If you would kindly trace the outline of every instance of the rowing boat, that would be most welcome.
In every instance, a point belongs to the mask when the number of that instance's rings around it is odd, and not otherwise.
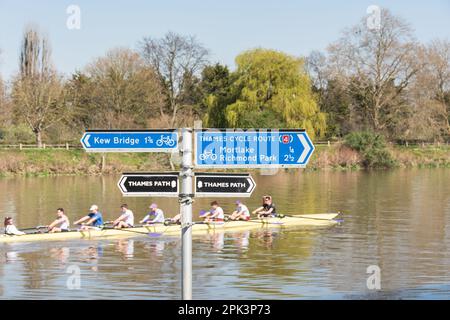
[[[104,228],[101,230],[92,229],[84,230],[77,230],[59,233],[43,233],[20,235],[0,235],[0,243],[32,242],[41,241],[57,241],[83,239],[108,238],[115,237],[130,237],[134,236],[155,234],[160,235],[180,235],[181,229],[179,225],[175,225],[153,224],[153,225],[122,229]],[[328,226],[338,223],[335,219],[339,213],[326,213],[324,214],[313,214],[297,215],[274,218],[268,218],[245,221],[238,221],[199,223],[194,223],[192,227],[192,234],[197,235],[224,230],[232,230],[271,228],[278,228],[294,226]]]

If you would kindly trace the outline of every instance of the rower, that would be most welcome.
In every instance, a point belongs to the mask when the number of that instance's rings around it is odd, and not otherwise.
[[[94,204],[89,209],[90,213],[85,216],[74,223],[75,225],[82,224],[81,230],[86,230],[90,228],[100,230],[103,225],[103,219],[102,214],[103,213],[99,212],[98,206]]]
[[[224,221],[224,212],[222,208],[219,205],[217,201],[213,201],[210,205],[211,205],[211,210],[202,215],[201,214],[201,218],[204,218],[204,221],[207,222],[213,221],[222,222]]]
[[[129,209],[127,204],[122,204],[120,208],[121,210],[121,216],[114,221],[113,224],[114,228],[118,229],[125,228],[132,228],[134,225],[134,216],[133,212]]]
[[[172,218],[168,219],[169,221],[169,223],[174,224],[180,224],[181,222],[181,215],[180,213],[178,214]]]
[[[257,214],[259,219],[263,218],[264,217],[275,217],[276,215],[276,209],[275,205],[272,200],[272,198],[270,195],[267,195],[263,196],[263,202],[262,206],[256,209],[251,213],[253,214]]]
[[[4,220],[4,226],[5,230],[4,231],[6,235],[25,235],[25,232],[23,232],[17,229],[17,228],[14,224],[13,218],[11,217],[6,217]]]
[[[236,205],[236,209],[232,214],[230,217],[231,220],[246,220],[246,221],[250,220],[250,213],[248,207],[240,201],[238,199],[235,203]]]
[[[165,221],[164,214],[163,210],[159,209],[157,204],[155,203],[154,203],[149,206],[151,207],[148,207],[152,210],[145,216],[143,220],[140,221],[140,223],[150,224],[159,223],[164,223]],[[150,218],[155,217],[152,219]]]
[[[69,231],[70,222],[68,217],[66,216],[63,208],[58,208],[57,211],[57,218],[49,225],[47,227],[49,233],[65,232]]]

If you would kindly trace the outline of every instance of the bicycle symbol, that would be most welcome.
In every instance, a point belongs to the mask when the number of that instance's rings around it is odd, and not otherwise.
[[[164,145],[171,147],[175,145],[175,140],[173,139],[169,136],[163,137],[165,136],[161,136],[160,139],[157,140],[156,143],[157,146],[160,147]]]
[[[205,151],[205,152],[200,154],[199,157],[200,160],[203,161],[208,160],[206,159],[211,159],[212,161],[216,161],[218,156],[211,151]]]

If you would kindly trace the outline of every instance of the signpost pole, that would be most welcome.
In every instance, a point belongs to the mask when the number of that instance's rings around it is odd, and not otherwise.
[[[182,300],[192,300],[192,218],[192,204],[193,200],[192,181],[193,172],[192,153],[192,129],[188,128],[182,128],[182,146],[181,151],[182,155],[181,172],[181,192],[180,196],[182,224],[182,275]]]

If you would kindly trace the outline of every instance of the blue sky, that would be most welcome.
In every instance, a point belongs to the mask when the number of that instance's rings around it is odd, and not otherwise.
[[[108,49],[118,46],[136,47],[138,41],[144,36],[153,36],[158,37],[170,30],[178,33],[195,35],[212,53],[211,60],[221,62],[233,67],[235,56],[243,50],[256,47],[274,48],[296,55],[306,55],[312,50],[323,50],[331,42],[337,39],[344,28],[354,25],[364,16],[369,5],[377,5],[390,9],[393,13],[402,17],[412,25],[419,40],[425,42],[435,38],[450,39],[450,0],[408,1],[404,0],[388,1],[339,1],[265,0],[224,0],[220,1],[192,0],[188,1],[174,0],[158,1],[120,0],[116,1],[90,0],[43,0],[39,1],[7,0],[0,0],[0,73],[5,79],[17,71],[19,46],[24,28],[29,23],[38,24],[49,36],[53,50],[53,61],[60,72],[69,73],[82,68],[96,57],[103,55]],[[81,30],[69,30],[66,26],[67,15],[66,10],[70,4],[78,5],[81,10]]]

